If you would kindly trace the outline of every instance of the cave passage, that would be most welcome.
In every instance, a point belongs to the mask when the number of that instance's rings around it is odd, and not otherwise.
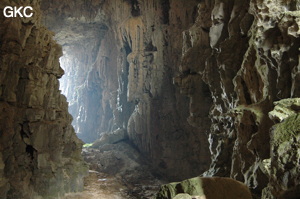
[[[299,0],[279,1],[238,0],[234,1],[213,0],[67,0],[0,0],[0,199],[73,199],[77,198],[168,199],[219,199],[295,199],[300,197],[300,116],[300,65],[299,61],[300,37],[300,4]],[[32,12],[32,16],[14,17],[3,15],[8,6],[14,6],[18,16],[28,6]]]
[[[153,168],[150,165],[129,140],[126,130],[118,128],[110,132],[93,132],[88,134],[83,129],[88,125],[95,125],[87,127],[89,131],[94,131],[99,128],[99,118],[88,117],[87,114],[94,114],[94,110],[100,111],[94,115],[102,115],[101,109],[98,109],[101,99],[101,95],[95,94],[105,88],[95,84],[101,84],[101,81],[93,82],[99,78],[99,72],[94,70],[88,72],[88,77],[83,76],[83,74],[73,70],[82,70],[75,64],[81,64],[78,66],[88,68],[76,56],[72,56],[72,52],[63,49],[64,54],[60,59],[60,65],[65,72],[64,76],[60,79],[60,89],[67,98],[69,106],[69,111],[73,118],[72,124],[78,137],[84,141],[83,150],[82,154],[85,160],[89,165],[89,174],[85,179],[85,184],[83,192],[79,193],[71,193],[66,195],[65,199],[81,198],[92,199],[96,199],[100,198],[107,199],[115,198],[126,199],[140,198],[142,197],[149,198],[155,195],[163,181],[152,172]],[[96,122],[87,124],[83,124],[92,119]],[[79,49],[72,48],[73,52]],[[89,76],[94,75],[94,80]],[[97,136],[91,137],[94,133]],[[126,110],[127,106],[122,108]],[[88,107],[94,107],[91,109]]]

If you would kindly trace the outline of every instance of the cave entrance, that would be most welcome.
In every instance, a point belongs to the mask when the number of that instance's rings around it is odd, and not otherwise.
[[[72,124],[78,137],[86,143],[90,143],[98,139],[101,132],[106,131],[109,127],[110,122],[109,119],[113,115],[107,115],[103,118],[103,111],[107,109],[106,104],[102,104],[102,90],[104,85],[100,77],[100,68],[96,62],[99,53],[100,45],[107,31],[107,27],[101,18],[98,19],[92,22],[87,19],[54,15],[48,10],[44,11],[47,13],[44,17],[44,24],[55,33],[55,39],[62,47],[63,55],[60,59],[60,64],[65,73],[60,80],[60,89],[65,96],[66,96],[69,103],[69,111],[73,118]]]

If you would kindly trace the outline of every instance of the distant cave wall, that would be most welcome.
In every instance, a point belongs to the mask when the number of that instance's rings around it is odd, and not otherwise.
[[[101,106],[102,92],[101,80],[99,76],[99,71],[97,71],[93,64],[94,64],[97,56],[93,52],[94,43],[92,41],[85,44],[84,46],[80,44],[75,44],[70,47],[64,47],[64,56],[60,58],[60,62],[64,67],[66,72],[60,81],[62,92],[66,96],[69,103],[69,110],[73,118],[72,124],[74,127],[78,137],[87,143],[93,142],[95,140],[99,137],[101,114],[103,111],[103,107]],[[94,51],[98,52],[99,44]]]
[[[202,1],[198,7],[198,16],[194,25],[184,32],[182,59],[180,68],[181,74],[174,78],[175,82],[185,94],[189,95],[191,103],[190,114],[197,116],[190,121],[192,125],[203,126],[196,118],[201,117],[202,110],[207,104],[202,98],[210,93],[213,102],[209,116],[212,122],[209,139],[212,162],[209,169],[204,175],[215,176],[229,176],[246,183],[257,197],[270,198],[277,198],[280,192],[293,188],[299,181],[299,174],[294,175],[291,171],[298,167],[294,162],[299,162],[299,156],[295,156],[283,163],[287,166],[278,167],[277,163],[266,164],[272,154],[278,154],[270,139],[271,128],[274,123],[270,119],[268,114],[274,107],[273,102],[286,98],[299,97],[299,11],[299,1],[251,1],[247,0],[229,1],[216,0],[214,1]],[[298,138],[294,135],[293,147],[299,143]],[[268,167],[273,174],[266,172]],[[270,181],[269,188],[265,188]],[[194,91],[198,87],[195,93],[190,91]],[[288,165],[293,165],[291,169]]]
[[[100,12],[102,1],[52,1],[44,0],[41,2],[42,14],[42,23],[55,33],[55,38],[59,44],[63,46],[63,55],[60,60],[61,64],[65,71],[65,74],[60,81],[60,88],[66,97],[69,103],[69,110],[73,118],[72,124],[78,137],[87,143],[95,141],[103,131],[107,131],[112,126],[110,120],[112,120],[112,110],[107,110],[109,106],[102,103],[104,95],[103,86],[106,86],[101,77],[101,64],[96,61],[100,55],[101,42],[107,30],[103,13]]]
[[[110,18],[108,22],[110,28],[107,34],[113,34],[116,40],[118,58],[118,78],[119,86],[117,96],[117,108],[114,113],[116,123],[121,128],[126,128],[130,139],[137,147],[152,163],[158,170],[171,179],[176,180],[194,176],[199,174],[207,168],[210,161],[206,134],[209,130],[210,120],[203,118],[208,116],[209,109],[205,109],[202,114],[203,123],[202,127],[192,127],[187,121],[189,105],[189,100],[176,90],[173,81],[173,77],[178,71],[177,67],[179,62],[182,48],[182,31],[189,27],[195,20],[198,2],[193,0],[186,3],[182,1],[120,1],[116,0],[104,5],[103,9]],[[212,104],[207,101],[208,108]]]
[[[69,49],[69,43],[73,43],[72,37],[65,37],[64,32],[74,36],[79,32],[67,26],[78,23],[82,25],[76,26],[90,26],[73,38],[78,38],[75,47],[87,46],[94,48],[95,44],[86,42],[81,39],[91,34],[87,30],[96,27],[103,22],[107,28],[104,34],[96,37],[90,36],[91,41],[101,41],[99,48],[95,53],[93,60],[75,64],[70,68],[66,69],[66,74],[70,76],[67,85],[74,85],[74,81],[83,80],[79,83],[75,83],[75,87],[69,89],[72,95],[77,95],[76,100],[70,100],[70,112],[73,112],[75,127],[79,134],[91,133],[94,136],[83,141],[90,141],[103,132],[123,128],[127,130],[130,140],[153,164],[159,171],[172,178],[177,180],[198,175],[208,168],[210,160],[206,135],[210,127],[210,121],[207,117],[209,109],[203,109],[201,121],[204,124],[200,127],[192,127],[186,120],[189,115],[189,99],[176,90],[172,79],[178,72],[178,66],[180,62],[182,46],[182,32],[191,26],[196,18],[198,1],[192,0],[187,3],[179,0],[139,1],[116,0],[110,1],[85,1],[85,3],[75,3],[43,0],[43,12],[45,13],[44,22],[52,30],[56,32],[56,37],[61,44],[65,43],[63,49]],[[89,56],[91,52],[87,48],[74,56],[75,60]],[[86,94],[92,84],[98,96],[92,103],[92,98]],[[207,101],[207,107],[211,107],[211,102],[206,99],[210,97],[210,93],[203,99]],[[94,10],[94,17],[89,17],[88,10]],[[53,24],[59,17],[61,26]],[[84,133],[81,129],[87,130]]]
[[[71,123],[71,118],[65,96],[60,93],[58,80],[64,73],[59,64],[59,58],[62,54],[61,48],[53,39],[53,33],[47,30],[41,23],[40,17],[41,15],[39,1],[34,0],[25,2],[16,1],[11,5],[11,1],[1,0],[0,5],[1,14],[0,19],[0,198],[23,199],[42,198],[58,198],[67,192],[83,190],[83,177],[87,172],[87,168],[81,157],[82,142],[77,138]],[[5,6],[18,6],[26,4],[32,6],[35,14],[30,18],[4,18],[2,11]]]

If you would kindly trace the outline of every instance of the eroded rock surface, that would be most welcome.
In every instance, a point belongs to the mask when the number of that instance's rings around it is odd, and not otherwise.
[[[1,11],[0,24],[0,136],[0,198],[23,199],[48,198],[58,198],[68,192],[83,190],[83,176],[87,174],[87,167],[84,163],[81,154],[82,143],[77,137],[71,124],[72,118],[68,112],[68,105],[65,97],[60,93],[58,80],[64,73],[59,64],[59,58],[62,54],[61,47],[53,39],[53,33],[41,25],[39,1],[34,0],[21,3],[14,0],[14,6],[29,5],[35,10],[32,18],[4,18]],[[0,5],[0,10],[13,3],[11,1],[1,0]]]
[[[187,198],[194,199],[192,198],[199,199],[252,199],[250,191],[246,185],[230,178],[212,177],[196,177],[180,182],[176,182],[164,185],[160,189],[155,198],[158,199],[189,199]]]
[[[299,152],[300,144],[300,134],[299,127],[300,129],[299,106],[300,98],[289,98],[291,99],[286,99],[276,102],[274,110],[270,113],[270,117],[272,117],[276,122],[281,121],[273,126],[271,134],[271,156],[265,165],[266,171],[269,176],[270,181],[267,188],[264,189],[263,196],[262,198],[278,198],[282,199],[285,198],[289,199],[296,198],[300,196],[300,180],[299,182],[300,174],[300,156]]]
[[[209,106],[208,101],[213,101],[209,116],[212,122],[209,139],[212,162],[209,170],[203,174],[209,176],[228,176],[243,182],[252,189],[254,196],[260,198],[263,188],[267,186],[269,179],[262,166],[272,155],[274,147],[270,141],[270,133],[273,123],[268,116],[269,112],[273,110],[273,102],[286,98],[299,97],[299,12],[299,1],[257,1],[253,0],[229,1],[202,1],[198,7],[198,16],[194,25],[184,32],[182,59],[180,67],[181,74],[174,78],[174,82],[178,85],[183,93],[188,95],[191,101],[189,122],[195,126],[203,125],[198,120],[203,117],[203,107]],[[294,134],[291,139],[291,146],[296,146],[298,141]],[[268,194],[267,198],[277,197],[270,192],[264,190],[264,194]],[[296,169],[296,165],[285,162],[281,167],[290,166]],[[282,169],[282,173],[275,173],[284,178],[284,170],[289,173],[288,168]],[[271,162],[271,169],[277,170],[275,165]],[[278,116],[279,122],[286,116]],[[297,161],[295,155],[291,161]],[[294,184],[300,183],[298,178]],[[274,184],[270,186],[278,186]]]

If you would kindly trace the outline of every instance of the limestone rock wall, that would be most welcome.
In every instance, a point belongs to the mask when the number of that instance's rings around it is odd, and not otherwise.
[[[102,104],[103,95],[102,91],[104,86],[100,77],[101,72],[96,61],[101,47],[101,42],[107,29],[106,25],[104,24],[105,18],[100,10],[101,1],[53,1],[41,0],[42,18],[42,23],[55,33],[55,39],[59,44],[63,46],[63,55],[60,59],[61,64],[66,74],[60,79],[60,87],[63,94],[67,97],[69,104],[69,110],[74,119],[72,123],[79,138],[88,143],[92,142],[98,138],[100,133],[108,130],[111,125],[108,121],[112,118],[112,110],[107,110],[107,104]]]
[[[202,124],[198,120],[203,112],[202,107],[207,107],[207,101],[202,98],[210,93],[210,101],[214,102],[211,107],[209,116],[212,122],[209,139],[212,162],[210,168],[204,175],[211,176],[228,176],[246,183],[258,198],[270,180],[274,189],[282,191],[288,188],[274,183],[277,179],[279,184],[284,183],[283,176],[288,174],[290,170],[277,172],[271,177],[265,171],[262,165],[270,158],[271,154],[278,154],[276,147],[270,144],[270,130],[273,124],[268,114],[274,107],[273,102],[284,98],[299,97],[299,91],[298,73],[299,63],[299,1],[258,1],[252,0],[226,1],[216,0],[214,1],[202,1],[197,8],[199,14],[195,23],[192,27],[184,32],[184,37],[181,66],[180,66],[181,74],[174,78],[175,83],[179,86],[182,91],[190,97],[191,103],[196,105],[190,107],[192,125],[201,126]],[[300,166],[291,162],[297,161],[297,156],[285,161],[284,165],[290,165],[292,170]],[[262,197],[273,198],[279,196],[265,189]],[[209,92],[205,89],[192,92],[197,87],[209,87]],[[300,182],[294,177],[291,187]],[[271,170],[276,170],[276,165],[272,162]],[[292,136],[294,142],[298,142],[296,137]],[[277,177],[274,181],[274,175],[281,175]]]
[[[300,185],[299,180],[300,174],[300,158],[299,149],[300,145],[299,116],[300,98],[291,98],[289,99],[284,99],[274,103],[275,105],[274,110],[269,113],[270,118],[272,118],[276,124],[273,127],[271,131],[271,155],[270,159],[266,159],[264,162],[264,166],[265,170],[268,175],[270,180],[267,187],[263,190],[263,198],[278,198],[282,199],[287,198],[295,198],[299,197],[300,193]]]
[[[178,72],[177,63],[179,62],[182,45],[182,31],[194,22],[196,15],[197,1],[191,1],[187,4],[182,1],[120,1],[116,0],[104,5],[105,14],[112,17],[108,22],[110,28],[106,34],[113,34],[117,45],[118,61],[117,66],[119,87],[117,95],[117,108],[114,113],[116,126],[127,129],[129,138],[145,156],[149,158],[155,167],[161,172],[172,179],[180,179],[196,175],[206,169],[209,163],[207,138],[205,132],[209,131],[210,121],[203,119],[203,127],[191,127],[187,121],[189,101],[176,90],[173,81],[173,76]],[[206,109],[206,117],[209,109]]]
[[[4,7],[8,5],[14,6],[29,5],[35,10],[32,18],[6,18],[1,14],[0,21],[0,117],[0,198],[22,199],[43,198],[58,198],[67,192],[76,191],[83,189],[82,177],[87,173],[87,168],[82,159],[81,154],[82,143],[77,137],[71,124],[72,118],[68,112],[68,105],[65,97],[60,93],[58,80],[64,73],[59,64],[59,58],[62,54],[61,47],[53,39],[53,33],[41,25],[41,15],[39,1],[30,1],[14,2],[3,0],[0,4],[1,13]]]

